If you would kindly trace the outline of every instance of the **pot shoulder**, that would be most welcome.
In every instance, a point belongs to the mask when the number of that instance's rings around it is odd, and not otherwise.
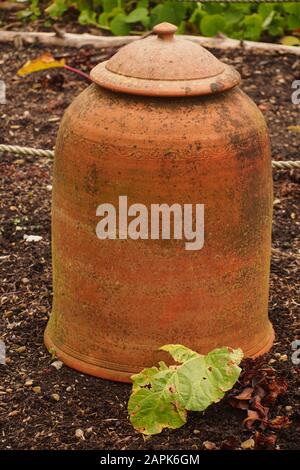
[[[201,143],[204,147],[236,144],[245,139],[261,137],[267,134],[266,124],[261,112],[254,103],[243,91],[237,88],[217,95],[176,98],[162,98],[137,96],[111,92],[93,84],[77,97],[66,111],[61,126],[61,132],[66,131],[95,143],[108,142],[122,142],[123,146],[136,145],[146,148],[150,146],[159,148],[172,146],[183,147],[188,147],[194,143]]]

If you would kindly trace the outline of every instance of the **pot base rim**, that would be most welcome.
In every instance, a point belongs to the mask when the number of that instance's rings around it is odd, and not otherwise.
[[[69,367],[85,374],[90,375],[104,379],[120,382],[132,383],[131,376],[137,373],[137,371],[128,372],[123,370],[113,369],[93,364],[74,356],[67,352],[61,347],[57,346],[57,343],[51,339],[47,328],[44,334],[44,342],[47,350],[54,349],[57,357],[60,360]],[[274,330],[270,322],[270,330],[264,342],[259,343],[259,348],[252,348],[244,357],[253,359],[266,353],[270,350],[273,344],[275,336]]]

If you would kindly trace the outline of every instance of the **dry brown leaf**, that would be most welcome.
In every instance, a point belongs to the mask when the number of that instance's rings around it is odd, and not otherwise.
[[[250,410],[250,408],[247,412],[247,416],[245,420],[243,421],[243,425],[248,429],[254,428],[253,427],[255,422],[257,421],[261,421],[261,419],[258,412],[254,410]]]
[[[262,386],[258,385],[256,385],[255,388],[255,395],[259,396],[262,400],[265,397],[267,392],[266,391]]]
[[[286,416],[276,416],[275,418],[268,423],[269,427],[273,429],[280,429],[289,427],[291,423],[290,419]]]
[[[278,397],[285,394],[288,388],[288,386],[287,382],[283,379],[278,378],[280,379],[273,379],[268,381],[265,388],[267,388],[267,395],[264,400],[265,403],[270,404],[274,403],[277,398]]]
[[[251,399],[253,391],[253,388],[251,387],[247,387],[239,394],[234,397],[235,399],[240,400],[247,400]]]
[[[221,442],[220,449],[223,450],[233,450],[237,449],[240,445],[240,443],[235,436],[230,436]]]
[[[266,407],[261,404],[261,400],[259,396],[258,395],[254,397],[251,404],[251,408],[257,411],[258,411],[259,415],[263,418],[267,417],[269,410],[270,409]]]
[[[260,432],[256,431],[254,438],[255,444],[255,449],[264,450],[271,450],[275,448],[277,437],[275,434],[273,434],[266,436]]]
[[[232,398],[230,398],[229,401],[230,405],[234,408],[245,410],[249,408],[249,403],[245,400],[238,400],[234,397]]]

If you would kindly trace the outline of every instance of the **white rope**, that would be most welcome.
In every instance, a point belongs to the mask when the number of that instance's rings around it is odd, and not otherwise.
[[[35,148],[16,146],[10,145],[0,144],[0,152],[7,152],[11,153],[25,156],[27,155],[39,157],[54,158],[54,150],[35,149]],[[273,169],[280,169],[284,170],[299,169],[300,167],[300,161],[274,161],[273,159],[272,164]]]
[[[21,155],[25,156],[26,155],[41,157],[53,158],[54,156],[54,152],[53,150],[33,149],[35,148],[16,146],[10,145],[0,144],[0,152],[7,152]]]
[[[286,170],[292,169],[296,169],[300,168],[300,161],[274,161],[273,159],[272,164],[272,168],[277,169],[288,169]]]

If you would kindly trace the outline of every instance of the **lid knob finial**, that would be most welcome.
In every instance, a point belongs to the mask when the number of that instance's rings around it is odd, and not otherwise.
[[[167,22],[163,22],[154,26],[153,31],[160,39],[167,40],[172,40],[174,35],[176,32],[178,28],[173,24]]]

